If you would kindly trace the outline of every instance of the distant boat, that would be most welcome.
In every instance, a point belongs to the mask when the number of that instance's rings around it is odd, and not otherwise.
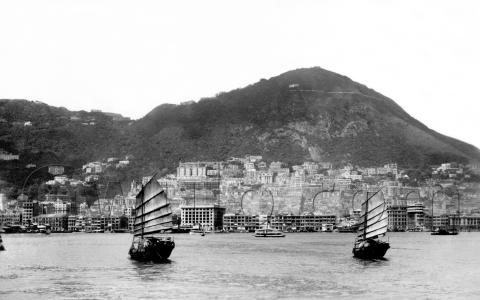
[[[457,232],[456,228],[455,228],[448,230],[445,228],[441,228],[435,231],[431,232],[431,235],[458,235],[458,230]]]
[[[6,250],[4,246],[3,247],[3,242],[0,234],[0,251],[2,251]]]
[[[254,236],[257,237],[285,237],[285,234],[282,232],[278,230],[271,228],[268,226],[266,227],[261,229],[257,229],[255,232]]]
[[[354,224],[356,225],[346,226],[337,227],[338,231],[338,232],[343,233],[356,233],[358,229],[358,224]]]
[[[171,231],[173,227],[172,220],[172,214],[168,200],[165,193],[158,182],[154,179],[154,175],[148,183],[143,186],[136,198],[135,216],[134,225],[134,237],[129,252],[131,258],[138,261],[151,261],[158,262],[165,261],[169,257],[175,246],[173,237],[160,235],[163,233]]]
[[[51,230],[50,225],[38,225],[37,227],[40,233],[46,234],[47,235],[51,233]]]
[[[189,234],[192,235],[198,235],[205,236],[206,232],[202,230],[197,229],[193,229],[191,230],[190,230]]]
[[[389,243],[379,239],[380,236],[384,236],[387,232],[388,220],[387,208],[384,199],[380,196],[381,189],[374,193],[369,198],[369,193],[367,191],[367,199],[362,205],[362,214],[359,225],[360,225],[359,232],[362,232],[357,238],[354,244],[354,247],[352,251],[355,257],[363,259],[375,259],[382,258],[390,247]]]
[[[189,232],[190,235],[198,235],[205,236],[206,232],[204,227],[199,225],[194,225],[192,229]]]

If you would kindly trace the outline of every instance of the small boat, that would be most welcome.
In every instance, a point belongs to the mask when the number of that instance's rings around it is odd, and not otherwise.
[[[285,237],[285,234],[282,232],[278,230],[270,228],[267,226],[268,227],[256,230],[254,236],[257,237]]]
[[[6,250],[4,246],[3,247],[3,243],[1,235],[0,236],[0,251],[2,251]]]
[[[381,193],[381,189],[369,196],[372,193],[367,192],[367,199],[362,205],[362,215],[360,218],[361,221],[359,230],[360,234],[355,241],[352,252],[355,257],[362,259],[378,259],[383,258],[390,246],[388,242],[380,240],[379,237],[386,235],[388,224],[388,217],[386,204]]]
[[[134,237],[129,252],[131,258],[138,261],[146,261],[161,262],[167,260],[175,246],[173,237],[162,235],[164,233],[169,232],[173,229],[172,218],[172,214],[166,194],[154,177],[142,187],[136,198],[134,228]]]
[[[322,223],[321,231],[324,232],[333,232],[333,224],[325,223],[323,225]]]
[[[206,231],[204,227],[198,224],[197,224],[193,226],[193,227],[189,232],[190,235],[196,235],[205,236],[207,232]]]
[[[191,230],[190,230],[189,234],[192,235],[198,235],[205,236],[206,232],[203,230],[197,229],[193,229]]]
[[[445,228],[441,228],[435,231],[431,232],[431,235],[458,235],[458,230],[457,232],[456,228],[455,228],[448,230]]]
[[[347,226],[342,226],[337,228],[339,233],[356,233],[358,229],[358,225],[345,225]]]
[[[38,225],[37,227],[39,231],[39,233],[42,233],[47,235],[51,233],[51,230],[50,225]]]

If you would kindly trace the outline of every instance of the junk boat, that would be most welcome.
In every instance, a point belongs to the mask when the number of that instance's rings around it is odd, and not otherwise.
[[[285,234],[282,232],[275,229],[270,228],[267,226],[268,227],[256,230],[254,236],[257,237],[285,237]]]
[[[376,192],[372,193],[367,192],[366,201],[362,203],[362,216],[360,217],[359,230],[361,233],[356,240],[352,251],[354,256],[361,259],[378,259],[383,258],[390,246],[388,242],[380,240],[379,237],[385,235],[387,231],[388,221],[387,207],[380,189]]]
[[[173,227],[172,222],[172,212],[166,194],[154,177],[142,187],[136,198],[134,228],[134,237],[129,252],[131,258],[138,261],[146,261],[161,262],[167,260],[175,246],[173,237],[164,235],[163,234],[171,231]]]

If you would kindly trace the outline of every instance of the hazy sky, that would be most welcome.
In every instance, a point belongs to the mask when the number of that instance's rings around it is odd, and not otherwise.
[[[432,129],[480,147],[480,136],[477,127],[480,110],[477,93],[480,65],[480,1],[388,1],[384,0],[372,1],[245,1],[134,1],[112,0],[0,1],[0,98],[11,98],[37,100],[74,110],[98,109],[119,113],[137,119],[161,103],[177,103],[209,96],[253,83],[296,68],[319,66],[347,76],[393,99],[409,113]]]

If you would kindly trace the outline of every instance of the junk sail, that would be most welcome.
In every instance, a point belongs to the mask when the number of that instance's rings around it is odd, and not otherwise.
[[[390,247],[388,242],[382,241],[378,238],[387,232],[388,222],[388,216],[386,204],[381,189],[373,193],[367,192],[367,196],[365,201],[362,205],[362,214],[360,218],[359,231],[362,234],[359,234],[356,240],[352,251],[355,257],[363,259],[375,259],[382,258]]]
[[[153,175],[151,180],[145,185],[136,197],[134,227],[134,237],[129,252],[131,258],[140,261],[152,261],[159,262],[167,260],[175,246],[173,237],[160,234],[172,230],[172,214],[166,194]]]
[[[367,200],[362,203],[362,215],[360,218],[361,221],[359,231],[361,234],[357,237],[365,239],[372,238],[384,235],[387,231],[388,223],[388,216],[385,202],[383,198],[383,194],[380,190],[372,195],[369,193],[367,193]]]
[[[134,225],[134,236],[149,236],[171,230],[173,226],[172,221],[172,214],[168,200],[165,193],[158,182],[152,178],[142,189],[136,198],[135,216]]]

